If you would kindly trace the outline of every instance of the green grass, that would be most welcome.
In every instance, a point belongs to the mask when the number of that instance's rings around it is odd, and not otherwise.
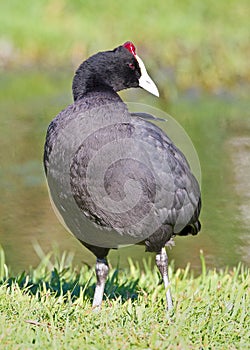
[[[59,258],[55,255],[46,255],[37,268],[13,277],[4,263],[4,254],[1,250],[0,280],[0,349],[143,349],[249,349],[250,324],[249,299],[250,271],[240,265],[232,270],[216,271],[206,270],[204,259],[201,254],[202,273],[194,278],[188,267],[184,270],[179,269],[173,273],[173,267],[169,268],[175,307],[173,315],[166,317],[164,309],[164,292],[156,267],[151,271],[149,262],[144,262],[144,269],[140,270],[137,264],[130,261],[130,268],[123,270],[112,268],[106,288],[106,298],[101,311],[97,313],[92,312],[91,305],[95,282],[94,269],[84,266],[79,269],[72,264],[72,256],[64,254]]]
[[[245,81],[250,81],[249,52],[249,5],[247,0],[207,0],[201,1],[191,0],[175,1],[171,0],[154,2],[148,0],[128,1],[118,0],[97,1],[77,0],[51,0],[29,1],[10,0],[1,2],[0,23],[0,67],[11,67],[16,65],[27,66],[34,64],[42,66],[46,64],[54,66],[77,65],[83,59],[97,51],[111,49],[127,40],[131,40],[135,42],[139,52],[152,70],[160,70],[159,77],[166,77],[161,85],[175,83],[178,88],[183,89],[196,86],[201,87],[209,91],[221,88],[230,88]]]

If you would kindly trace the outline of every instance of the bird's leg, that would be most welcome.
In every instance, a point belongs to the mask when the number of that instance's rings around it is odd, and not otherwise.
[[[166,292],[167,311],[168,310],[169,311],[173,309],[173,304],[171,295],[170,286],[168,275],[168,257],[166,252],[165,247],[161,249],[161,250],[156,256],[156,264],[161,274]]]
[[[105,284],[108,276],[109,268],[108,263],[106,258],[97,258],[96,262],[96,266],[95,268],[97,280],[94,296],[92,307],[96,309],[96,310],[100,310],[103,298]]]

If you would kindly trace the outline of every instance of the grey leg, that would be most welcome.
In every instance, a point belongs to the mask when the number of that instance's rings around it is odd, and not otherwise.
[[[173,309],[173,304],[171,295],[170,286],[168,275],[168,257],[166,252],[165,247],[161,249],[161,250],[156,256],[156,264],[161,274],[164,284],[164,286],[166,290],[166,294],[167,310],[169,311]]]
[[[108,274],[109,270],[109,267],[106,258],[101,259],[97,258],[96,263],[96,269],[95,267],[97,280],[94,296],[92,307],[98,310],[101,308],[102,301],[103,299],[104,289]]]

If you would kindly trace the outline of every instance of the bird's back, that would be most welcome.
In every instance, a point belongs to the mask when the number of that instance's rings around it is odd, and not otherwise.
[[[139,116],[129,114],[126,105],[115,95],[105,93],[102,97],[98,92],[98,99],[92,94],[70,106],[59,114],[49,126],[45,145],[44,164],[49,180],[55,189],[51,195],[58,210],[69,228],[77,237],[83,241],[89,240],[84,231],[80,216],[94,223],[96,229],[102,228],[101,236],[107,235],[105,242],[114,242],[114,245],[143,242],[148,238],[159,241],[168,240],[174,234],[196,234],[200,228],[198,219],[200,208],[200,192],[198,183],[191,172],[187,161],[184,156],[161,129]],[[101,244],[112,247],[112,243]]]

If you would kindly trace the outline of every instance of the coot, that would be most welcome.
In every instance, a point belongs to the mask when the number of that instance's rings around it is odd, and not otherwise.
[[[200,191],[198,183],[191,171],[185,156],[159,127],[149,121],[156,118],[145,113],[130,113],[126,105],[116,92],[124,89],[140,87],[159,97],[157,87],[149,76],[143,63],[136,53],[135,47],[132,42],[127,42],[111,51],[100,52],[90,57],[80,65],[75,74],[72,85],[74,102],[55,117],[48,127],[44,151],[44,165],[52,204],[60,219],[82,244],[96,256],[96,271],[97,281],[93,303],[94,308],[99,309],[101,305],[109,269],[107,259],[108,251],[129,244],[144,244],[147,251],[156,253],[156,261],[166,289],[166,299],[168,311],[173,307],[168,278],[168,259],[165,249],[174,235],[196,235],[200,229],[199,217],[201,205]]]

